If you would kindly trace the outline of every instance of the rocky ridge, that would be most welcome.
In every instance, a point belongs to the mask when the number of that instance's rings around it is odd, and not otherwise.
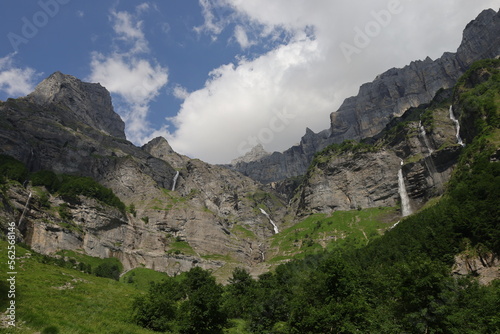
[[[380,132],[392,118],[400,116],[409,108],[430,102],[439,89],[451,88],[472,63],[477,60],[497,57],[500,53],[500,13],[490,9],[484,11],[474,20],[467,25],[463,33],[463,39],[456,53],[445,52],[440,59],[433,60],[428,58],[422,61],[415,61],[400,69],[393,68],[376,77],[374,81],[362,85],[357,96],[347,98],[337,111],[330,114],[330,128],[317,133],[307,129],[299,144],[281,153],[277,152],[256,161],[245,162],[240,161],[232,165],[233,168],[254,179],[263,183],[267,183],[305,174],[314,154],[332,143],[340,143],[345,140],[360,139],[373,136]]]

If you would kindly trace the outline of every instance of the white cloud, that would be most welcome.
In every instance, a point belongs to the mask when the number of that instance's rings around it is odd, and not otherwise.
[[[145,12],[149,10],[150,8],[150,4],[146,2],[145,2],[141,4],[136,7],[137,12]]]
[[[24,68],[15,67],[13,59],[15,54],[10,54],[0,59],[0,90],[6,93],[10,97],[25,96],[34,90],[35,82],[40,75],[33,69],[28,67]]]
[[[119,39],[133,45],[132,49],[128,52],[135,53],[149,52],[149,46],[142,29],[143,27],[143,21],[139,21],[130,13],[123,11],[117,12],[113,10],[111,13],[111,19],[113,22],[113,28]]]
[[[142,143],[142,139],[150,129],[146,121],[146,117],[149,112],[148,106],[155,97],[160,93],[160,89],[165,86],[168,81],[168,73],[167,69],[156,63],[145,59],[141,59],[120,54],[114,54],[107,57],[99,53],[94,52],[92,55],[90,81],[100,83],[112,93],[118,95],[120,99],[118,102],[119,111],[122,115],[127,125],[127,134],[130,140],[138,143]]]
[[[172,93],[174,96],[175,97],[181,100],[182,100],[186,99],[189,95],[189,93],[186,88],[179,85],[175,85],[175,86],[173,89]]]
[[[117,39],[127,42],[128,49],[119,49],[107,55],[99,52],[92,52],[90,66],[91,72],[87,80],[100,83],[110,91],[116,98],[114,102],[116,108],[126,123],[126,131],[128,139],[137,144],[143,144],[153,130],[147,120],[150,103],[159,95],[161,89],[168,83],[168,72],[167,68],[159,64],[157,60],[149,57],[149,51],[148,42],[143,31],[143,21],[138,20],[140,13],[150,8],[146,2],[137,7],[138,14],[132,14],[128,12],[117,12],[112,9],[110,18]]]
[[[250,41],[244,27],[240,25],[237,25],[234,30],[234,36],[236,40],[242,49],[245,49],[255,44],[255,42],[254,41]]]
[[[194,27],[194,32],[201,33],[205,32],[211,34],[213,40],[215,40],[222,31],[226,23],[222,18],[215,15],[215,10],[219,7],[214,1],[208,0],[199,0],[200,5],[202,9],[202,14],[204,18],[204,24],[200,26]]]
[[[195,29],[200,33],[207,33],[215,39],[226,27],[235,26],[235,36],[243,48],[251,42],[240,32],[252,32],[251,36],[261,36],[260,45],[273,42],[275,47],[267,53],[248,59],[241,57],[239,63],[222,65],[214,70],[202,89],[190,93],[185,99],[180,111],[174,119],[177,130],[170,139],[173,147],[183,153],[211,162],[224,163],[241,154],[243,149],[249,149],[254,136],[268,149],[282,151],[300,140],[307,126],[318,132],[329,127],[329,114],[337,109],[345,98],[355,94],[362,83],[373,80],[375,76],[392,67],[401,67],[413,60],[439,57],[445,51],[455,51],[461,40],[462,31],[467,23],[478,15],[482,9],[495,6],[496,0],[477,2],[465,0],[423,1],[399,0],[383,0],[342,2],[327,0],[306,1],[302,0],[251,0],[200,0],[205,23]],[[373,29],[368,42],[348,60],[340,47],[341,43],[354,45],[357,29]],[[281,111],[293,116],[283,130],[276,118]],[[390,16],[379,23],[380,16],[389,11]],[[229,9],[231,13],[225,16],[219,14]]]

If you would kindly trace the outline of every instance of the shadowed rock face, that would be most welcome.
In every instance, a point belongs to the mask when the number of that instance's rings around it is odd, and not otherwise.
[[[119,116],[114,112],[109,92],[98,83],[85,83],[72,76],[63,74],[60,72],[55,72],[39,84],[32,93],[27,96],[27,100],[36,105],[43,107],[58,106],[63,108],[71,114],[74,119],[90,126],[114,137],[125,139],[125,135],[124,131],[125,125]]]
[[[128,194],[132,191],[121,184],[113,184],[109,181],[113,179],[115,174],[124,174],[128,180],[142,179],[144,174],[160,187],[169,188],[176,171],[163,160],[154,157],[126,140],[124,132],[124,124],[119,115],[114,112],[109,92],[99,84],[85,83],[72,76],[56,72],[40,83],[33,92],[24,98],[8,100],[0,105],[0,117],[1,121],[0,144],[1,152],[12,156],[25,163],[32,172],[42,169],[63,173],[75,174],[92,177],[110,187],[122,196]]]
[[[434,61],[429,58],[422,61],[415,61],[400,69],[393,68],[376,77],[374,81],[362,85],[357,96],[347,98],[338,110],[330,114],[330,128],[316,134],[308,129],[299,144],[281,153],[276,152],[271,155],[255,161],[247,162],[241,161],[231,167],[260,182],[266,183],[304,174],[313,156],[316,152],[333,143],[339,143],[349,139],[360,139],[373,136],[382,131],[393,117],[401,116],[404,111],[411,107],[416,107],[422,104],[430,102],[439,89],[453,87],[457,80],[473,62],[482,59],[493,58],[500,54],[500,14],[491,9],[484,11],[473,21],[468,24],[464,30],[462,42],[456,53],[444,53],[442,57]]]

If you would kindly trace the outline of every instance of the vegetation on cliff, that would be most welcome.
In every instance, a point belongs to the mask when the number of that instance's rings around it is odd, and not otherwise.
[[[30,180],[33,186],[43,186],[51,193],[65,198],[70,201],[78,201],[77,197],[81,195],[87,197],[96,199],[107,205],[118,208],[120,211],[125,212],[125,204],[115,195],[111,189],[105,187],[90,177],[84,177],[65,174],[57,174],[51,171],[44,170],[32,173],[29,173],[26,167],[19,161],[7,155],[0,155],[0,172],[2,176],[2,183],[5,183],[7,179],[21,183]]]

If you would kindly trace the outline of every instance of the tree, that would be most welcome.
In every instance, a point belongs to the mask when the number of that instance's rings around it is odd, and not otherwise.
[[[118,264],[107,261],[100,264],[95,268],[94,273],[96,276],[100,277],[111,278],[115,280],[119,280],[120,272],[120,268]]]
[[[233,270],[232,276],[229,280],[224,293],[223,309],[229,318],[244,318],[248,316],[248,313],[254,304],[256,295],[256,286],[255,281],[246,270],[238,267]]]
[[[183,283],[184,289],[187,299],[181,304],[180,308],[182,315],[179,320],[181,333],[198,334],[210,334],[221,333],[223,327],[227,321],[227,316],[221,309],[222,291],[222,287],[216,283],[215,279],[209,272],[198,267],[195,267],[186,274],[186,278]]]
[[[147,295],[139,297],[133,301],[133,318],[136,323],[143,327],[157,331],[173,331],[177,329],[178,325],[177,323],[179,314],[179,301],[185,297],[180,283],[171,278],[169,278],[159,283],[152,283]]]

